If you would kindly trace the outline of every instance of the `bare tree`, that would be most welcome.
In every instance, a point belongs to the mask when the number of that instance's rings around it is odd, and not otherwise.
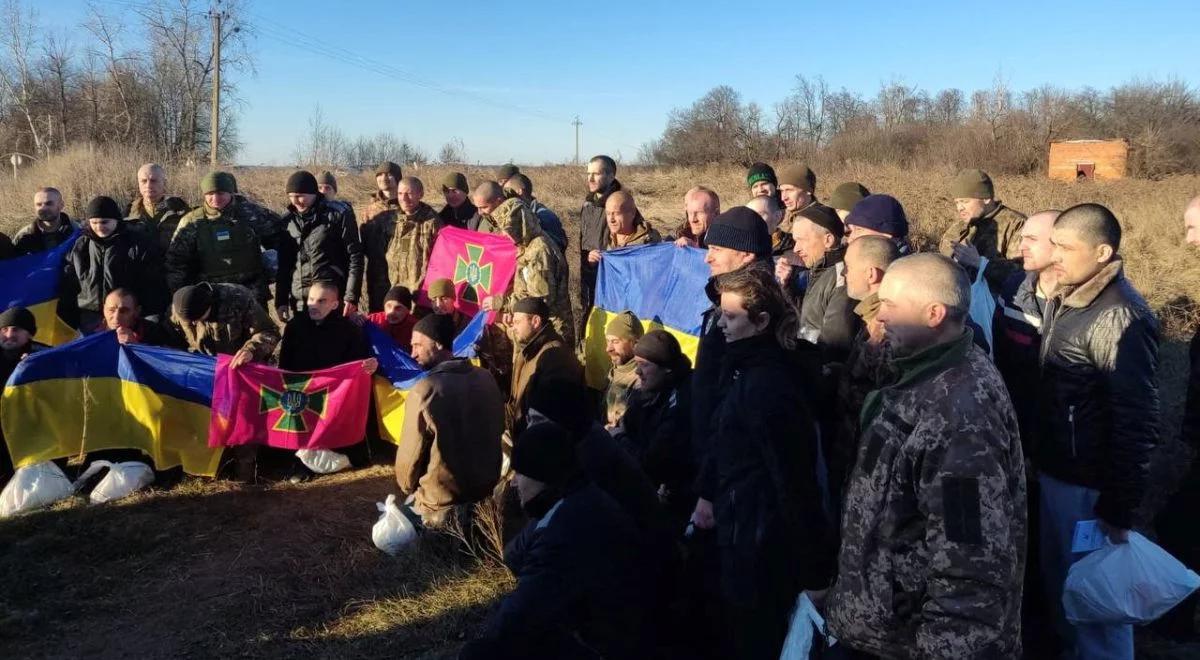
[[[465,146],[461,138],[455,137],[444,143],[439,152],[438,160],[441,164],[450,165],[464,164],[467,159]]]
[[[5,95],[25,120],[34,152],[43,152],[42,134],[35,120],[35,106],[37,102],[37,88],[32,74],[34,37],[37,17],[33,9],[24,12],[17,0],[6,0],[0,18],[4,22],[0,29],[0,45],[6,56],[0,63],[0,83]]]

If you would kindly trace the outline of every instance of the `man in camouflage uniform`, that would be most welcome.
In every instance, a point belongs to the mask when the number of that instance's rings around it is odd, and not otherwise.
[[[965,274],[946,257],[925,253],[898,260],[890,266],[881,284],[879,319],[895,351],[898,376],[894,383],[868,394],[861,417],[863,426],[857,463],[850,477],[843,515],[838,577],[828,596],[827,617],[832,634],[852,650],[890,658],[1018,658],[1021,654],[1021,579],[1025,559],[1026,513],[1024,465],[1015,416],[1001,377],[965,327],[971,289]]]
[[[166,196],[167,179],[164,168],[156,163],[146,163],[140,167],[137,173],[139,196],[131,203],[126,220],[130,227],[144,233],[157,241],[162,254],[167,254],[172,239],[182,218],[191,210],[186,201],[179,197]]]
[[[263,263],[263,249],[277,249],[283,224],[277,214],[238,195],[236,179],[228,172],[211,172],[202,179],[200,187],[205,200],[200,207],[183,216],[166,255],[167,283],[171,291],[202,282],[240,284],[253,291],[260,305],[266,306],[269,294],[268,290],[269,278]]]
[[[992,180],[984,171],[969,168],[959,173],[952,184],[951,189],[957,212],[957,221],[949,227],[939,242],[939,251],[944,255],[952,258],[967,269],[969,276],[974,276],[983,258],[988,259],[983,275],[993,291],[999,289],[1013,275],[1022,271],[1020,247],[1022,226],[1026,216],[1005,206],[996,199]]]
[[[511,313],[513,302],[527,298],[539,298],[544,300],[549,309],[549,320],[567,346],[575,346],[574,318],[570,300],[568,267],[562,251],[542,230],[539,220],[518,197],[504,199],[502,189],[494,182],[486,182],[475,189],[474,199],[481,217],[480,231],[487,229],[493,233],[505,233],[514,241],[518,250],[515,274],[508,294],[490,296],[482,301],[483,310]]]
[[[391,161],[384,161],[377,166],[374,173],[377,190],[371,197],[365,214],[362,219],[364,223],[368,222],[382,214],[394,213],[399,209],[398,192],[398,186],[402,176],[401,166]]]
[[[270,359],[280,339],[278,328],[250,290],[239,284],[201,284],[182,287],[173,295],[171,322],[189,351],[214,356],[220,353],[235,355],[231,365],[235,368],[249,362],[265,362]]]
[[[379,296],[378,305],[382,307],[382,298],[391,286],[402,286],[417,292],[423,282],[434,243],[443,223],[436,211],[422,201],[424,190],[422,182],[416,177],[403,177],[398,188],[399,208],[391,215],[385,214],[377,217],[363,227],[363,241],[366,247],[368,266],[368,296],[374,309],[375,296]],[[387,282],[382,279],[383,270],[379,264],[381,257],[386,265]]]

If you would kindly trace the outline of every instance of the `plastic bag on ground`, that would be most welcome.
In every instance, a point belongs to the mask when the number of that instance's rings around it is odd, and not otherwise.
[[[73,486],[73,490],[78,490],[90,478],[103,469],[108,468],[108,472],[92,490],[89,497],[91,503],[98,504],[121,499],[153,483],[155,479],[154,471],[150,466],[142,462],[136,461],[113,463],[106,460],[96,460],[80,475]]]
[[[824,619],[817,611],[815,606],[806,593],[801,592],[792,613],[789,630],[782,649],[780,660],[808,660],[817,634],[823,636],[827,646],[832,646],[836,644],[837,640],[827,632]]]
[[[331,474],[346,469],[350,467],[350,459],[345,455],[331,450],[315,449],[300,449],[295,452],[300,461],[311,471],[318,474]]]
[[[51,462],[47,461],[19,468],[0,494],[0,517],[6,517],[52,504],[73,494],[72,484],[58,466]]]
[[[417,532],[413,524],[396,505],[396,496],[392,494],[387,497],[386,502],[377,503],[377,508],[382,513],[372,530],[372,539],[377,548],[390,555],[395,556],[406,546],[413,542],[417,537]]]
[[[1128,543],[1106,545],[1084,557],[1070,567],[1065,583],[1062,600],[1067,620],[1075,624],[1145,624],[1157,619],[1200,587],[1200,575],[1186,567],[1164,550],[1137,532],[1130,532]]]

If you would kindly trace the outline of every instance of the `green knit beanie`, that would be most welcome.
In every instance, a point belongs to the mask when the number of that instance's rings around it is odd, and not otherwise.
[[[442,181],[443,190],[450,189],[455,189],[461,192],[470,193],[466,177],[463,173],[456,172],[446,174]]]
[[[790,185],[810,193],[815,193],[816,187],[816,176],[812,169],[805,165],[801,164],[794,164],[786,167],[778,173],[778,186]]]
[[[856,182],[847,182],[841,184],[834,190],[829,199],[829,206],[838,210],[849,211],[853,209],[855,204],[871,194],[869,190],[862,185]]]
[[[213,171],[204,176],[200,183],[200,190],[201,194],[206,194],[214,192],[222,192],[234,194],[238,192],[236,180],[234,176],[230,173],[221,171]]]
[[[607,325],[605,331],[606,336],[615,336],[622,339],[636,341],[642,337],[644,331],[641,323],[637,317],[632,311],[626,310],[614,316]]]
[[[951,186],[951,196],[956,199],[994,199],[994,187],[989,175],[979,169],[967,169],[960,172],[955,178]]]

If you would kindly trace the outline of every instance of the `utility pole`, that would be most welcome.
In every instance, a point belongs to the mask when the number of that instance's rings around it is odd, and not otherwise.
[[[582,123],[576,115],[572,123],[575,128],[575,157],[574,162],[577,166],[580,162],[580,135],[579,130]]]
[[[212,25],[214,67],[212,81],[210,129],[210,164],[215,169],[218,163],[219,130],[220,90],[221,55],[221,29],[222,13],[218,7],[211,11]]]

